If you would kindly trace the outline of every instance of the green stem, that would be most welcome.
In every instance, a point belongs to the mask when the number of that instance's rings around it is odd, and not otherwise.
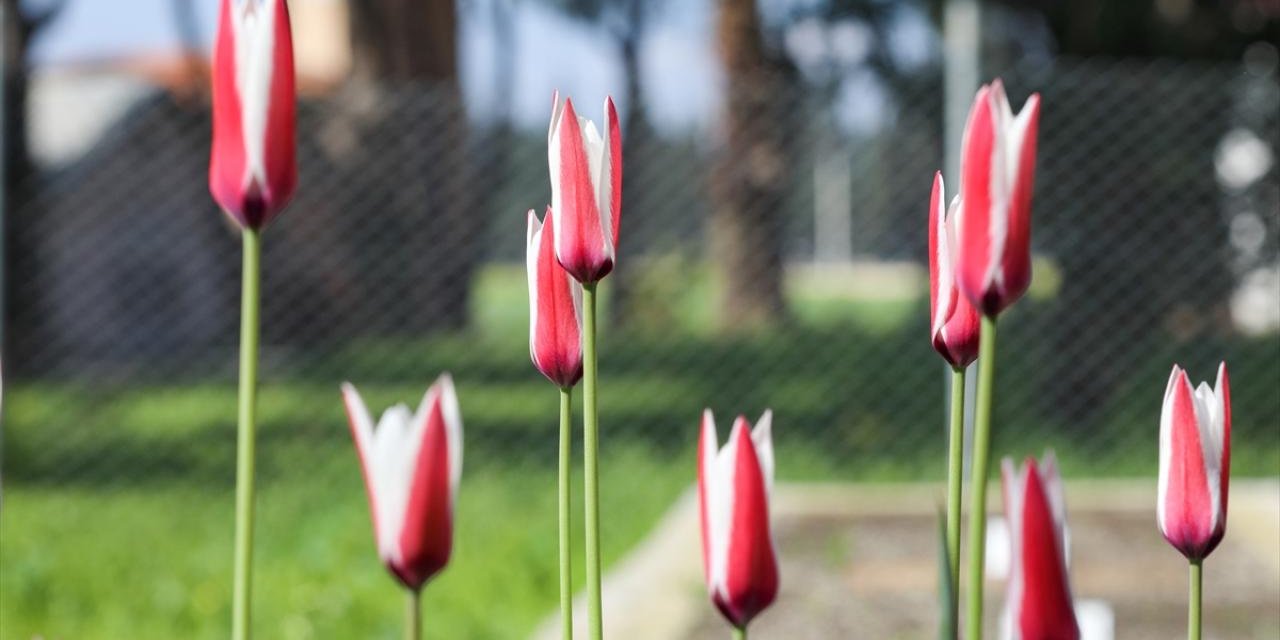
[[[405,616],[406,614],[404,636],[405,640],[419,640],[422,636],[422,631],[420,597],[421,591],[418,589],[411,589],[407,591]]]
[[[599,542],[598,435],[596,325],[597,314],[596,283],[583,284],[584,300],[584,329],[583,333],[584,375],[583,379],[584,399],[584,462],[586,565],[588,621],[588,632],[590,640],[602,640],[601,564]]]
[[[979,365],[973,448],[973,463],[971,479],[972,502],[969,521],[968,603],[966,624],[967,632],[966,637],[975,640],[982,639],[985,540],[986,528],[986,497],[990,463],[990,438],[995,367],[996,327],[996,317],[983,315],[980,340]]]
[[[733,640],[747,640],[747,631],[745,626],[741,627],[734,627],[732,635]]]
[[[562,387],[560,391],[560,439],[558,476],[560,589],[560,600],[562,623],[562,639],[572,640],[573,634],[572,609],[571,530],[571,488],[570,475],[572,432],[572,387]]]
[[[1190,589],[1188,619],[1188,640],[1200,640],[1202,623],[1202,560],[1195,560],[1190,563],[1190,572],[1189,585]]]
[[[243,234],[242,300],[240,361],[238,405],[238,436],[235,510],[236,514],[233,595],[233,639],[246,640],[250,637],[250,620],[254,499],[254,458],[259,329],[261,240],[258,230],[244,229]]]
[[[960,534],[960,523],[962,508],[963,436],[964,418],[965,368],[954,368],[951,381],[950,422],[947,487],[946,538],[951,585],[948,604],[950,611],[949,620],[956,621],[958,613]]]

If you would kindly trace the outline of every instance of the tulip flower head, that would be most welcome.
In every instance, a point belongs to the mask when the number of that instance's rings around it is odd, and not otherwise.
[[[982,313],[994,317],[1022,296],[1029,286],[1031,278],[1030,220],[1040,103],[1039,94],[1033,94],[1017,115],[1013,114],[1002,84],[997,81],[980,89],[972,106],[963,135],[961,172],[964,209],[958,228],[957,259],[957,280],[961,290]]]
[[[744,416],[737,419],[725,447],[718,448],[714,419],[710,410],[706,410],[702,418],[698,473],[700,514],[705,578],[712,601],[727,620],[737,628],[745,628],[750,621],[775,600],[779,586],[777,556],[769,522],[769,496],[773,485],[774,464],[771,434],[771,411],[764,412],[753,431]]]
[[[978,356],[980,325],[979,313],[957,289],[954,260],[955,228],[961,213],[962,198],[957,194],[948,208],[945,204],[945,188],[941,173],[937,173],[934,180],[930,206],[929,227],[930,296],[932,315],[932,345],[955,369],[962,369],[972,363]]]
[[[451,378],[445,373],[431,386],[414,414],[403,404],[394,406],[384,412],[376,427],[360,395],[351,384],[343,384],[342,390],[350,427],[360,459],[372,516],[379,556],[387,567],[404,586],[415,592],[447,565],[452,549],[453,515],[462,462],[462,426],[458,403]]]
[[[616,258],[622,190],[622,143],[618,116],[611,98],[606,98],[604,106],[606,121],[603,136],[591,120],[577,116],[570,98],[560,101],[556,93],[548,137],[549,166],[552,189],[552,208],[555,212],[555,253],[561,265],[578,281],[584,284],[597,282],[611,272]]]
[[[1215,549],[1225,533],[1229,482],[1231,410],[1227,367],[1222,363],[1219,368],[1215,387],[1211,388],[1204,382],[1194,389],[1184,369],[1175,365],[1166,389],[1161,414],[1158,492],[1158,522],[1165,539],[1191,561],[1201,560]]]
[[[1067,569],[1067,534],[1062,484],[1053,455],[1049,452],[1038,465],[1034,458],[1028,457],[1020,469],[1008,457],[1003,460],[1002,473],[1005,513],[1009,525],[1012,551],[1002,635],[1008,640],[1078,640],[1080,635],[1075,616]]]
[[[583,373],[582,356],[583,301],[581,285],[572,279],[556,260],[554,250],[555,227],[553,210],[548,207],[544,220],[539,222],[533,210],[528,211],[527,262],[530,308],[530,354],[535,367],[554,383],[563,388],[572,387],[581,379]]]
[[[285,0],[222,0],[212,63],[213,138],[209,174],[210,190],[215,200],[234,221],[243,228],[260,229],[281,211],[293,195],[297,180],[295,132],[295,74],[289,16]]]

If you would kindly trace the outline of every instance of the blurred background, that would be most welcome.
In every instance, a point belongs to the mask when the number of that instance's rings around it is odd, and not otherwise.
[[[781,481],[855,481],[865,493],[892,481],[942,481],[947,369],[929,347],[925,220],[933,171],[954,179],[960,128],[977,84],[1003,76],[1016,109],[1032,90],[1044,95],[1034,213],[1035,277],[1028,297],[1002,317],[996,443],[998,455],[1056,450],[1068,480],[1107,480],[1153,490],[1160,400],[1173,362],[1208,380],[1221,358],[1230,364],[1233,400],[1233,470],[1237,477],[1280,475],[1280,53],[1280,5],[1269,0],[901,0],[291,0],[298,70],[300,187],[293,205],[265,234],[256,624],[266,638],[397,638],[401,599],[376,558],[360,476],[336,386],[355,382],[373,407],[416,401],[440,370],[454,373],[466,426],[466,459],[454,564],[425,594],[426,627],[434,638],[524,638],[555,605],[554,471],[557,392],[528,363],[524,211],[549,203],[545,139],[553,90],[573,97],[583,115],[600,120],[603,97],[613,95],[623,116],[625,178],[619,268],[605,286],[601,408],[606,563],[624,556],[691,483],[698,411],[709,405],[723,421],[773,407]],[[210,130],[207,61],[218,3],[213,0],[3,0],[4,513],[0,524],[0,638],[222,638],[229,620],[240,245],[206,190]],[[1264,573],[1259,624],[1220,637],[1277,637],[1280,574]],[[1152,506],[1134,514],[1153,564],[1184,566],[1158,536]],[[867,637],[932,637],[927,620]]]

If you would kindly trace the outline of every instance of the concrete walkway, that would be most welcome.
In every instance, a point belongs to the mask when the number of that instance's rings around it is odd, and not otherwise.
[[[652,533],[607,573],[604,586],[605,635],[616,640],[683,640],[701,636],[698,630],[713,623],[707,621],[714,616],[703,582],[696,498],[691,490],[682,496],[653,529]],[[776,485],[774,503],[774,525],[784,565],[784,596],[792,596],[800,585],[787,582],[788,536],[801,534],[827,521],[834,530],[852,521],[869,522],[878,519],[919,519],[928,527],[942,498],[942,488],[935,484],[783,484]],[[1262,575],[1280,589],[1280,479],[1233,481],[1231,489],[1228,535],[1223,547],[1234,546],[1266,568]],[[1150,513],[1150,527],[1155,530],[1155,481],[1081,481],[1067,482],[1068,517],[1079,516],[1082,523],[1119,515],[1131,520]],[[922,568],[898,579],[917,583],[916,588],[930,589],[935,577],[930,570],[936,559],[930,556],[917,559]],[[558,612],[550,614],[533,635],[534,640],[559,640]],[[575,604],[575,637],[585,638],[585,608],[580,596]],[[847,568],[832,566],[833,572],[842,576],[856,590],[870,569],[851,579]],[[997,491],[990,505],[990,513],[997,514],[1000,505]],[[841,606],[821,599],[806,606]],[[794,604],[793,600],[780,599],[779,608]],[[1155,547],[1151,553],[1175,552]],[[832,558],[833,566],[844,561]],[[934,535],[930,528],[922,536]]]

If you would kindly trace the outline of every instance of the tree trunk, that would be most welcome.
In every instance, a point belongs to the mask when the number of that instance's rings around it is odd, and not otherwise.
[[[3,182],[4,194],[0,198],[0,220],[4,221],[0,232],[3,249],[0,255],[0,274],[4,281],[4,318],[0,325],[7,359],[11,364],[26,362],[26,350],[43,342],[38,335],[40,324],[29,288],[12,286],[19,279],[28,280],[39,270],[33,256],[23,256],[23,263],[17,261],[18,238],[22,235],[26,216],[15,215],[16,210],[31,199],[35,170],[30,154],[27,121],[27,101],[29,78],[27,59],[28,45],[36,33],[52,21],[66,4],[65,0],[44,4],[38,13],[22,9],[20,0],[0,0],[0,10],[3,14],[3,99]]]
[[[755,0],[719,0],[717,31],[721,58],[728,81],[724,117],[726,142],[714,171],[712,190],[715,201],[709,232],[716,273],[723,286],[720,308],[722,325],[729,329],[765,325],[778,321],[785,313],[782,285],[783,209],[785,192],[788,184],[787,109],[778,100],[786,98],[786,66],[766,54]]]
[[[637,255],[637,243],[640,239],[625,232],[628,211],[632,216],[642,211],[643,195],[639,189],[627,187],[627,174],[633,177],[645,173],[640,163],[644,163],[643,144],[653,139],[654,132],[649,128],[639,66],[639,51],[640,39],[645,27],[644,0],[628,0],[626,30],[617,37],[622,64],[626,95],[626,113],[622,128],[623,136],[624,179],[622,197],[623,224],[624,230],[619,237],[618,257],[612,279],[612,301],[609,312],[614,326],[636,325],[634,321],[642,310],[637,308],[636,292],[638,272],[633,261]]]
[[[364,244],[365,281],[385,291],[385,300],[397,302],[372,310],[364,327],[377,333],[418,334],[426,330],[459,328],[466,324],[472,276],[478,259],[484,218],[477,213],[471,179],[468,128],[458,78],[456,6],[453,0],[354,0],[350,6],[354,75],[339,100],[342,125],[355,129],[334,157],[340,175],[350,177],[352,210],[377,218],[357,221],[351,237]]]

